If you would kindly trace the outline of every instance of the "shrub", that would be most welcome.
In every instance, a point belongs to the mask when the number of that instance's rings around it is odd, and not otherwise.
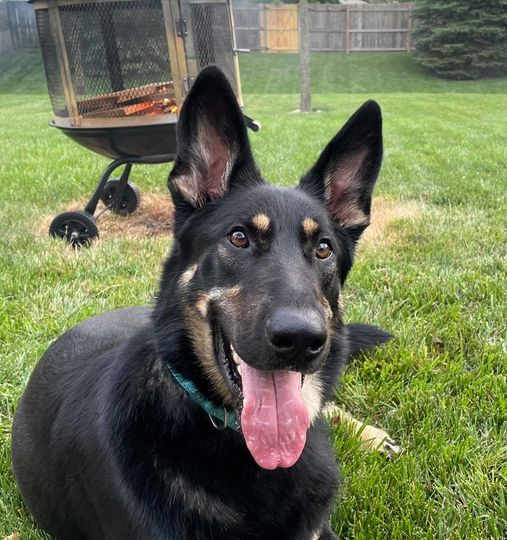
[[[491,76],[500,76],[507,73],[507,0],[483,0],[479,2],[475,0],[419,0],[414,11],[414,35],[416,50],[416,57],[419,63],[440,76],[455,79],[474,79]]]

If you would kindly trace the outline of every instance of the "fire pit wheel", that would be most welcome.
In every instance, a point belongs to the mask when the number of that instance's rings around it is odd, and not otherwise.
[[[95,223],[93,216],[84,211],[75,211],[73,212],[66,212],[56,216],[50,225],[49,232],[52,237],[62,238],[68,241],[74,247],[80,248],[89,244],[94,239],[98,237],[98,229]]]
[[[114,213],[123,216],[133,213],[138,207],[140,197],[138,189],[132,182],[128,181],[124,187],[124,190],[120,200],[117,200],[118,190],[121,190],[121,179],[117,178],[115,179],[108,180],[102,192],[101,199],[105,206],[109,207]]]

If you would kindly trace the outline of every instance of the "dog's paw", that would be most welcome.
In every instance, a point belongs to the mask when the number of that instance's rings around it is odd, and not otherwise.
[[[361,440],[361,447],[366,450],[383,452],[390,457],[393,457],[401,453],[401,447],[395,443],[395,442],[385,430],[369,425],[363,423],[357,433],[358,436]]]
[[[378,451],[384,453],[390,457],[393,457],[401,453],[401,448],[389,435],[385,430],[366,424],[356,419],[346,411],[334,404],[328,404],[323,410],[323,414],[333,423],[343,423],[361,440],[361,448],[367,451]]]

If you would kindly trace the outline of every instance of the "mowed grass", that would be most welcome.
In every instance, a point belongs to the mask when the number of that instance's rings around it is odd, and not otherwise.
[[[402,52],[391,54],[373,52],[369,53],[335,54],[334,53],[311,53],[312,90],[316,93],[418,93],[506,93],[507,77],[495,79],[475,81],[451,81],[438,78],[431,75],[416,63],[412,54]],[[299,93],[298,55],[290,53],[269,54],[269,61],[265,53],[254,52],[239,55],[243,74],[248,75],[242,79],[244,93],[274,93],[278,94]]]
[[[298,107],[294,56],[284,55],[253,55],[240,58],[248,114],[262,121],[263,129],[250,137],[264,177],[282,186],[294,185],[337,129],[364,100],[373,97],[382,105],[385,129],[385,161],[375,194],[396,209],[385,223],[382,234],[363,241],[346,290],[346,320],[378,324],[395,334],[393,343],[351,363],[336,399],[354,414],[385,428],[405,449],[397,459],[361,452],[358,443],[339,426],[332,431],[344,481],[332,518],[333,529],[344,539],[501,539],[507,537],[507,298],[507,164],[506,95],[499,93],[506,81],[455,83],[432,79],[416,69],[409,54],[316,55],[314,62],[314,107],[322,111],[306,115],[291,112]],[[105,235],[89,249],[75,252],[62,243],[48,238],[44,223],[70,202],[88,195],[107,161],[75,145],[46,124],[51,115],[38,54],[32,53],[0,56],[0,227],[0,430],[0,539],[17,531],[23,540],[44,538],[25,511],[13,480],[9,456],[11,423],[16,405],[35,362],[53,339],[84,318],[117,307],[154,302],[161,262],[171,246],[169,239]],[[133,179],[143,192],[164,191],[168,165],[134,168]],[[372,219],[384,219],[379,211]]]

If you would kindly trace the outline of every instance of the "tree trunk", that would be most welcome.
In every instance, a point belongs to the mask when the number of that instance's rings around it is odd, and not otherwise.
[[[310,44],[309,23],[308,4],[307,0],[300,0],[299,11],[300,33],[300,63],[299,67],[300,73],[300,112],[311,112],[311,86],[310,63]]]

